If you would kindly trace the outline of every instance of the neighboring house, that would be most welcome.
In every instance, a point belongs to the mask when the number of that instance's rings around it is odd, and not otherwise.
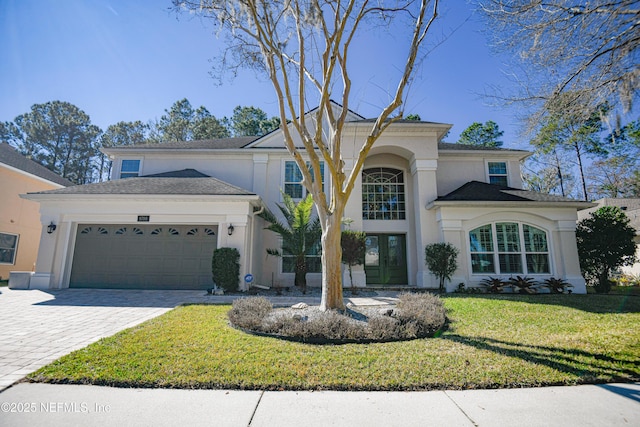
[[[11,271],[34,271],[42,229],[40,219],[38,203],[20,198],[19,194],[62,188],[73,184],[37,163],[23,156],[7,143],[0,143],[0,278],[8,279]]]
[[[282,190],[298,199],[306,196],[300,171],[284,147],[280,129],[260,138],[239,138],[106,148],[102,150],[113,160],[112,181],[29,194],[24,197],[41,203],[42,224],[53,222],[59,226],[54,234],[43,234],[33,287],[101,287],[203,289],[211,287],[210,258],[215,247],[235,247],[241,254],[241,277],[251,272],[257,285],[292,286],[294,278],[292,261],[267,256],[265,249],[279,246],[278,236],[267,230],[258,213],[265,207],[276,213]],[[461,281],[470,286],[489,276],[523,275],[541,279],[553,276],[565,279],[575,286],[574,293],[587,291],[579,267],[575,235],[576,211],[592,204],[521,190],[520,162],[530,154],[526,151],[461,145],[440,142],[452,125],[418,121],[400,121],[390,126],[371,149],[346,209],[353,230],[363,230],[368,234],[365,266],[353,270],[355,284],[368,287],[397,285],[433,288],[439,286],[436,278],[427,270],[424,260],[424,247],[432,242],[449,241],[460,249],[459,266],[447,288],[454,290]],[[352,169],[359,144],[373,122],[351,112],[343,132],[343,155],[347,173]],[[321,278],[317,254],[308,275],[308,284],[318,286]]]
[[[631,266],[625,266],[620,269],[623,273],[638,276],[640,276],[640,198],[602,198],[593,202],[598,205],[589,209],[580,211],[578,215],[578,219],[581,220],[589,217],[591,213],[604,206],[616,206],[623,210],[626,215],[630,220],[630,225],[635,228],[636,232],[635,238],[637,262]]]

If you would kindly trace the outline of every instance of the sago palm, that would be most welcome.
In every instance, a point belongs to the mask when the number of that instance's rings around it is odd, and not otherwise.
[[[284,222],[267,209],[260,216],[270,224],[265,228],[280,235],[282,240],[281,249],[268,248],[267,254],[280,257],[290,256],[294,259],[295,285],[301,288],[304,293],[306,290],[307,257],[313,254],[318,248],[322,231],[318,218],[312,218],[314,204],[310,194],[305,198],[296,203],[288,194],[283,193],[283,203],[277,205],[284,218]]]

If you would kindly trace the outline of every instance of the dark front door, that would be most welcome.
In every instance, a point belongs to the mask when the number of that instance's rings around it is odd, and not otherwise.
[[[387,234],[372,234],[367,236],[366,243],[365,266],[366,280],[368,285],[404,285],[408,284],[407,275],[406,250],[406,240],[405,235]]]

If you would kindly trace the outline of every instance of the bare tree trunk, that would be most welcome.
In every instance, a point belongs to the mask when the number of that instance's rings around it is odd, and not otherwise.
[[[564,198],[566,196],[565,192],[563,175],[561,169],[560,161],[558,157],[557,150],[554,150],[554,154],[556,162],[557,171],[557,175],[560,183],[561,190],[561,194]]]
[[[582,160],[582,154],[580,148],[580,146],[576,143],[575,142],[574,146],[578,163],[581,180],[583,193],[584,195],[584,201],[588,201],[588,196],[584,171]]]
[[[328,215],[323,225],[323,233],[321,238],[322,252],[322,264],[323,268],[322,273],[322,296],[320,308],[324,311],[330,309],[344,310],[342,278],[342,265],[341,260],[342,256],[341,241],[341,223],[342,215],[334,213],[333,215]]]

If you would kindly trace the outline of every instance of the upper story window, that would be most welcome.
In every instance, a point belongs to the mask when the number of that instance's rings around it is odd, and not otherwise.
[[[507,222],[487,224],[472,230],[469,233],[472,272],[478,274],[550,274],[549,253],[547,235],[545,231],[536,227],[525,224]]]
[[[508,186],[507,162],[488,162],[488,175],[490,184],[496,184],[504,186]]]
[[[302,183],[303,175],[295,161],[286,161],[285,164],[284,187],[284,192],[294,199],[302,199],[306,197],[307,193],[306,189]],[[321,177],[323,185],[325,179],[324,162],[320,161]],[[307,162],[307,166],[311,171],[311,166],[310,162]],[[313,177],[313,172],[311,172],[311,173]]]
[[[362,171],[362,214],[364,220],[402,220],[406,219],[404,175],[403,171],[390,168],[370,168]]]
[[[18,240],[18,235],[11,234],[5,233],[0,233],[0,264],[15,264],[15,260],[16,256]]]
[[[121,165],[120,174],[120,178],[126,178],[135,177],[139,176],[140,172],[140,166],[141,160],[122,160]]]

